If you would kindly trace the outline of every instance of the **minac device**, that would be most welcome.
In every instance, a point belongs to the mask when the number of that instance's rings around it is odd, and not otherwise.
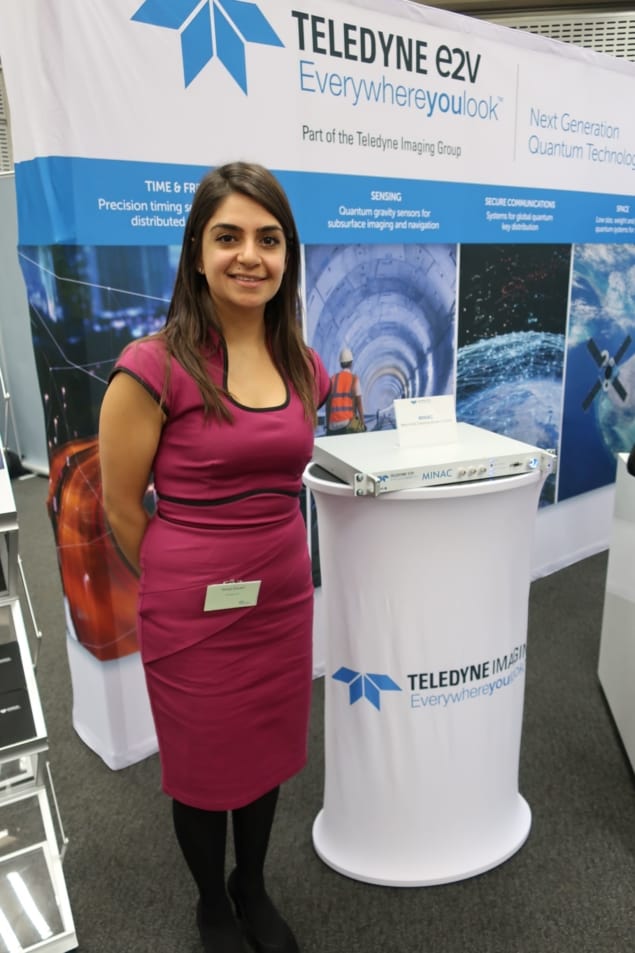
[[[541,449],[511,438],[465,423],[455,423],[454,440],[406,447],[399,444],[397,430],[390,430],[315,438],[313,462],[329,474],[354,487],[355,496],[377,496],[385,492],[506,477],[539,469],[548,474],[555,471],[555,451]]]

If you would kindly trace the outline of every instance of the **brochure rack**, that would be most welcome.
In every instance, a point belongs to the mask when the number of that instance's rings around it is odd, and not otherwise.
[[[0,442],[0,948],[12,952],[33,950],[60,953],[76,949],[77,943],[62,867],[66,841],[58,812],[47,759],[48,743],[23,606],[27,609],[26,617],[37,631],[18,551],[18,524],[16,508],[3,450]],[[50,803],[54,806],[56,824]]]

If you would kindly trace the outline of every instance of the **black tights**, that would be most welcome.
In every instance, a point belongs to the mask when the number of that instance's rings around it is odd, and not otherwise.
[[[206,920],[224,920],[232,915],[225,887],[225,859],[227,828],[227,811],[208,811],[188,806],[173,800],[173,818],[177,840],[200,893],[201,903]],[[256,898],[264,893],[264,865],[279,792],[277,787],[248,805],[232,811],[233,834],[238,878],[241,892]]]

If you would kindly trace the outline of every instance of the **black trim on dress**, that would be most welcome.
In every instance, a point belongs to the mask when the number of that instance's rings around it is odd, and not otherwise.
[[[165,404],[161,402],[161,395],[137,374],[133,371],[123,366],[119,366],[114,368],[109,378],[108,382],[109,384],[117,373],[125,373],[140,384],[159,406],[166,416],[169,416],[169,409]]]
[[[220,345],[223,357],[223,385],[224,393],[228,401],[235,406],[243,410],[258,413],[281,410],[288,406],[291,398],[289,385],[284,374],[282,374],[279,367],[274,363],[275,366],[285,387],[286,394],[286,398],[284,402],[280,404],[267,407],[257,408],[242,404],[231,395],[228,388],[228,354],[225,342],[221,338]]]
[[[290,491],[279,489],[263,489],[265,488],[247,491],[230,496],[211,500],[207,499],[178,498],[158,493],[159,502],[163,501],[188,506],[200,507],[205,506],[215,506],[234,502],[258,495],[271,494],[281,495],[296,498],[300,498],[300,491]]]

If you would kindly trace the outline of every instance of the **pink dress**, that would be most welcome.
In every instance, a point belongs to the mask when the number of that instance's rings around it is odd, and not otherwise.
[[[313,429],[294,390],[288,384],[284,405],[256,410],[228,400],[233,422],[205,419],[199,388],[174,358],[164,401],[167,417],[152,470],[159,504],[142,541],[138,620],[138,635],[159,745],[164,792],[185,804],[209,810],[228,810],[246,805],[301,770],[306,761],[312,666],[313,583],[305,527],[299,505],[302,472],[312,454]],[[115,368],[134,376],[157,401],[163,393],[166,361],[162,343],[152,340],[131,344],[120,357]],[[253,579],[261,582],[256,606],[204,611],[208,585]],[[226,356],[223,348],[209,357],[209,370],[217,385],[226,384]],[[328,374],[315,353],[316,403],[323,404],[329,388]]]

